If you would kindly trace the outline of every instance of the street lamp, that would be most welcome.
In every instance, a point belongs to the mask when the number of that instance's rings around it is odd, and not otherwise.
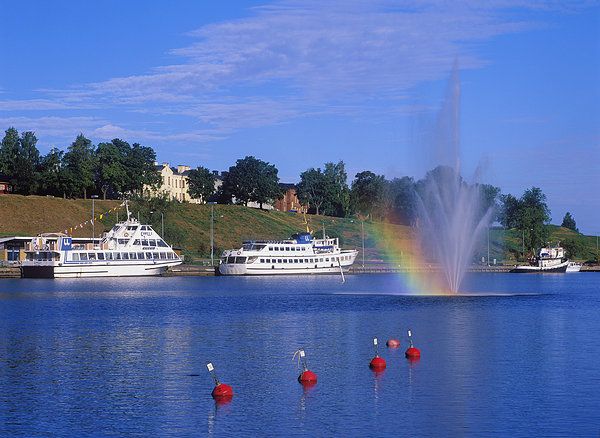
[[[217,202],[208,202],[206,203],[211,205],[211,221],[210,234],[211,254],[211,266],[214,266],[214,206]]]
[[[362,244],[362,268],[366,267],[365,266],[365,253],[364,234],[364,221],[361,221],[361,226]]]
[[[161,236],[163,239],[163,240],[165,239],[164,228],[164,215],[162,211],[160,212],[161,216]],[[150,211],[150,214],[156,213],[154,211]]]
[[[489,268],[490,264],[490,228],[488,225],[487,232],[487,265]]]
[[[98,195],[91,195],[92,203],[92,244],[94,244],[95,234],[95,199],[99,198],[98,197]]]

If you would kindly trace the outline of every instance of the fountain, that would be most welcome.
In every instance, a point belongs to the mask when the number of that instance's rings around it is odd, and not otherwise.
[[[432,138],[432,145],[437,154],[436,160],[447,165],[440,166],[429,172],[417,188],[418,229],[422,247],[425,253],[434,257],[439,264],[444,275],[448,289],[454,293],[458,292],[465,273],[472,259],[475,245],[489,225],[493,210],[483,204],[479,183],[468,184],[460,175],[460,139],[459,132],[460,82],[456,66],[449,81],[448,93],[440,111]]]

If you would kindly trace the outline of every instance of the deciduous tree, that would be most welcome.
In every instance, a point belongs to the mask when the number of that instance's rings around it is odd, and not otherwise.
[[[211,171],[205,167],[199,166],[199,167],[190,171],[188,175],[189,193],[191,197],[201,199],[206,202],[215,194],[215,177]]]
[[[87,199],[87,194],[88,190],[93,189],[95,181],[95,157],[93,145],[90,140],[86,138],[83,134],[79,134],[76,139],[69,147],[64,157],[65,166],[68,177],[68,185],[72,194],[77,193],[83,194],[84,199]]]

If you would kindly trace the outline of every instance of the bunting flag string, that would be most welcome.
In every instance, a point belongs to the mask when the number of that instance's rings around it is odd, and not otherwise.
[[[107,215],[117,210],[125,205],[125,203],[123,203],[118,206],[112,208],[100,214],[93,217],[93,218],[74,226],[69,227],[62,232],[65,234],[72,235],[73,231],[83,227],[89,223],[93,225],[94,221],[101,220]]]

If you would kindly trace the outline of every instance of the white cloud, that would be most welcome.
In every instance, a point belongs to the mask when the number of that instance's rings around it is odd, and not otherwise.
[[[330,113],[357,115],[372,103],[398,111],[399,99],[405,97],[417,84],[444,78],[457,56],[463,69],[483,67],[488,61],[478,54],[476,45],[497,36],[522,31],[539,25],[516,18],[518,9],[545,10],[566,9],[561,2],[506,0],[448,2],[443,0],[395,2],[390,0],[338,1],[310,1],[288,0],[252,9],[248,17],[207,25],[188,34],[195,40],[192,44],[170,51],[183,60],[177,64],[158,66],[149,72],[71,87],[65,90],[42,90],[45,99],[0,101],[0,110],[62,110],[91,107],[118,110],[177,115],[184,118],[192,128],[181,134],[182,138],[203,141],[214,139],[216,133],[227,133],[239,129],[274,124],[302,116]],[[145,130],[133,131],[118,127],[119,119],[92,128],[100,135],[131,133],[153,139],[178,137]],[[569,10],[584,6],[587,2],[571,2]]]

